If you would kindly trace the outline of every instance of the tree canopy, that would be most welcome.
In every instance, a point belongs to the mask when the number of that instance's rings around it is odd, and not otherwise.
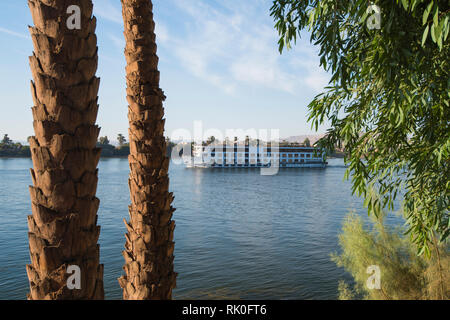
[[[309,138],[306,138],[303,143],[306,147],[310,147],[311,146],[311,142],[310,142]]]
[[[20,143],[14,143],[14,141],[10,139],[8,134],[4,134],[4,136],[2,140],[0,140],[0,157],[30,157],[31,155],[30,149],[29,146],[24,146]]]
[[[8,134],[4,134],[4,136],[2,140],[1,139],[1,144],[6,145],[11,145],[13,143],[11,139],[9,138]]]
[[[117,139],[119,143],[120,146],[124,145],[126,143],[126,139],[122,134],[118,134]]]
[[[370,213],[379,214],[383,208],[394,209],[395,200],[401,192],[404,198],[403,207],[412,241],[418,246],[420,254],[429,254],[429,245],[437,234],[443,242],[450,233],[449,211],[450,195],[450,163],[449,159],[450,139],[450,46],[448,41],[450,8],[448,1],[428,0],[381,0],[373,2],[379,9],[380,28],[368,28],[368,22],[374,15],[370,2],[361,0],[308,0],[275,0],[271,9],[280,37],[279,42],[280,52],[292,45],[305,28],[310,34],[310,42],[319,46],[320,65],[331,74],[330,84],[309,104],[309,119],[315,128],[326,121],[330,122],[330,128],[324,138],[319,141],[319,145],[333,151],[335,146],[343,146],[349,166],[346,177],[352,176],[353,192],[363,197]]]
[[[100,137],[99,140],[99,144],[104,145],[109,145],[110,143],[110,142],[107,136],[103,136],[105,137]]]

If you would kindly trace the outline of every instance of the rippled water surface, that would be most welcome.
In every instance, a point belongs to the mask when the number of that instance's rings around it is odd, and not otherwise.
[[[286,169],[274,176],[262,176],[257,169],[186,169],[182,166],[172,165],[170,170],[171,188],[175,195],[175,268],[179,275],[173,298],[310,299],[336,299],[338,281],[349,276],[329,259],[329,254],[338,250],[337,238],[344,217],[350,209],[366,216],[361,199],[351,196],[350,183],[343,181],[344,167],[341,159],[329,159],[330,165],[325,169]],[[29,170],[33,163],[27,159],[0,159],[0,299],[24,299],[29,288],[24,264],[29,264],[26,216],[30,213],[28,186],[31,182]],[[99,212],[101,260],[105,267],[105,293],[107,299],[121,299],[121,290],[116,279],[122,274],[123,259],[121,253],[123,247],[125,229],[122,219],[128,217],[129,194],[127,180],[129,169],[127,159],[103,159],[99,165],[99,184],[97,194],[101,201]]]

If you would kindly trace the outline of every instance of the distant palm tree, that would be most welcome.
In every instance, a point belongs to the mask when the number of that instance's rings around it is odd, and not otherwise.
[[[9,138],[8,134],[4,134],[4,138],[2,139],[1,143],[5,145],[9,145],[13,143],[13,141]]]
[[[309,139],[310,138],[306,138],[303,143],[306,147],[311,147],[311,143]]]
[[[209,145],[215,142],[216,140],[215,136],[211,136],[207,139],[206,144]]]
[[[124,270],[126,274],[118,279],[123,291],[123,298],[136,300],[153,299],[172,299],[172,290],[176,284],[176,274],[173,270],[174,249],[173,234],[176,223],[171,220],[174,210],[171,205],[174,196],[169,191],[169,181],[168,174],[169,160],[166,154],[166,141],[164,136],[163,101],[165,97],[159,86],[159,78],[157,50],[154,31],[155,25],[152,12],[153,6],[150,0],[121,0],[126,42],[125,54],[127,62],[127,99],[129,103],[129,127],[130,153],[129,160],[131,170],[129,180],[131,203],[129,208],[130,220],[126,225],[127,229],[125,249],[123,253],[125,260]]]
[[[97,41],[95,33],[96,19],[92,15],[93,4],[90,0],[76,1],[80,9],[81,29],[69,30],[67,24],[68,1],[28,0],[35,27],[30,27],[35,52],[30,58],[30,65],[34,81],[31,86],[34,104],[33,111],[35,137],[29,138],[34,170],[31,171],[33,185],[30,189],[32,208],[32,215],[28,216],[29,238],[29,245],[31,264],[27,266],[27,272],[30,283],[29,299],[103,299],[103,265],[99,265],[99,247],[97,243],[101,227],[96,225],[99,201],[96,197],[97,177],[97,166],[101,152],[96,146],[99,129],[95,124],[98,109],[97,96],[100,80],[95,75],[97,68]]]
[[[126,142],[126,138],[121,134],[118,134],[117,141],[118,139],[119,145],[119,146],[123,146]]]
[[[98,141],[100,143],[98,144],[105,145],[109,145],[110,143],[110,142],[107,136],[103,136],[105,137],[100,137]]]

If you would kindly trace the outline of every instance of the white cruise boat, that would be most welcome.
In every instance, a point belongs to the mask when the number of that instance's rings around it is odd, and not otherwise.
[[[280,168],[322,168],[326,167],[325,153],[316,148],[290,144],[273,147],[269,145],[248,145],[234,143],[236,144],[228,145],[218,144],[205,146],[194,145],[192,157],[184,157],[184,162],[188,168],[266,168],[276,166]]]

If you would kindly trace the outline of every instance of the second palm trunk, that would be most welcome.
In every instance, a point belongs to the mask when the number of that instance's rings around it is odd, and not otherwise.
[[[148,0],[121,0],[126,42],[125,54],[127,62],[126,72],[127,76],[127,91],[129,126],[130,154],[129,158],[130,170],[129,184],[131,200],[129,208],[130,222],[125,222],[127,229],[125,249],[123,253],[125,260],[124,270],[126,274],[118,279],[123,291],[123,298],[135,300],[160,299],[172,299],[172,290],[176,284],[176,274],[173,270],[174,248],[173,235],[175,223],[171,218],[175,210],[171,205],[174,196],[169,191],[169,181],[168,174],[169,160],[166,154],[166,143],[164,135],[163,102],[165,97],[159,86],[158,58],[156,54],[156,46],[152,8],[152,3]]]

